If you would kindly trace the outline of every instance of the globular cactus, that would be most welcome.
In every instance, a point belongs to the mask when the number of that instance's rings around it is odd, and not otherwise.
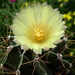
[[[15,46],[17,47],[11,46],[11,45],[7,47],[7,52],[4,53],[6,53],[2,59],[0,59],[0,64],[1,62],[0,67],[0,75],[10,75],[8,74],[13,75],[11,74],[16,75],[68,75],[66,74],[69,68],[70,69],[72,66],[72,64],[68,62],[69,61],[63,59],[63,55],[61,53],[65,48],[65,41],[63,40],[62,42],[58,44],[56,48],[52,49],[51,49],[48,51],[46,51],[42,50],[42,54],[37,55],[31,50],[27,50],[29,51],[24,52],[24,50],[21,50],[20,46]],[[13,41],[12,43],[14,43]],[[10,44],[10,41],[9,42]]]
[[[0,55],[1,53],[0,60],[0,75],[10,75],[8,74],[13,75],[11,74],[16,75],[67,75],[69,74],[68,70],[69,72],[72,66],[73,68],[72,63],[70,63],[66,60],[63,59],[64,55],[63,53],[65,49],[66,51],[66,48],[67,40],[66,40],[63,38],[61,42],[58,44],[55,43],[55,44],[54,43],[54,40],[53,43],[54,44],[53,46],[56,45],[56,47],[52,48],[52,47],[47,49],[47,50],[42,49],[42,52],[38,52],[38,54],[34,49],[32,50],[29,48],[28,50],[24,50],[24,47],[22,50],[21,45],[16,44],[13,40],[16,40],[14,38],[16,37],[14,36],[8,36],[7,39],[4,39],[2,38],[4,42],[6,45],[1,46]],[[35,38],[38,42],[40,40],[41,42],[44,38],[42,37],[44,37],[43,34],[44,34],[43,30],[41,30],[38,28],[36,29],[34,28],[35,33],[36,31]],[[12,28],[13,31],[16,36],[15,31],[19,28],[14,25],[14,28],[16,27],[17,28],[16,30],[14,29]],[[62,34],[63,32],[61,27],[59,28],[58,29],[59,33],[61,31]],[[40,7],[43,5],[39,4],[38,3],[38,7]],[[40,38],[38,38],[37,33],[39,33]],[[50,6],[51,10],[57,12],[56,10],[53,10]],[[58,21],[53,19],[50,21],[53,22],[53,20],[56,21]],[[19,14],[17,15],[18,19],[20,16],[18,16]],[[59,12],[57,13],[58,15],[59,17]],[[64,23],[61,20],[62,24]],[[37,7],[35,4],[35,8]],[[26,44],[27,42],[26,40],[26,42],[24,41]],[[57,36],[59,37],[58,33]],[[48,9],[49,7],[46,7]],[[35,9],[36,10],[38,9],[39,8]],[[37,21],[37,18],[39,15],[36,18]],[[61,35],[60,39],[62,37]],[[57,17],[56,14],[55,16]],[[42,6],[44,7],[46,6]],[[27,13],[26,11],[25,13]],[[28,13],[30,13],[29,11]],[[35,12],[37,13],[36,11]],[[31,15],[30,16],[31,18]],[[47,16],[48,18],[48,15]],[[61,26],[61,23],[60,24]]]

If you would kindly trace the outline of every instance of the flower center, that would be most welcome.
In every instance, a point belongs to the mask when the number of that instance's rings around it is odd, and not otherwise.
[[[41,41],[44,39],[44,31],[43,30],[39,30],[39,28],[35,28],[37,29],[34,28],[35,33],[34,35],[36,40]]]

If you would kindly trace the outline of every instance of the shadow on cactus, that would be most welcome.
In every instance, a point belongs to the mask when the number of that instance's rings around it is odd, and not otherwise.
[[[69,73],[73,74],[69,71],[73,70],[73,65],[66,60],[63,59],[63,52],[67,49],[66,46],[68,40],[66,40],[67,38],[60,39],[63,37],[66,26],[64,26],[64,21],[62,21],[62,16],[57,9],[53,9],[50,5],[45,4],[41,4],[39,3],[34,5],[33,5],[23,9],[17,14],[13,21],[11,28],[13,32],[14,36],[8,36],[7,39],[2,38],[3,42],[7,45],[1,45],[1,49],[0,64],[0,71],[1,75],[20,75],[69,75]],[[5,47],[6,46],[8,47]]]

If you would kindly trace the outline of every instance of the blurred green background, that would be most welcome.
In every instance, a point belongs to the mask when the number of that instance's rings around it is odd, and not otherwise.
[[[34,4],[38,2],[43,3],[47,3],[51,5],[52,5],[52,6],[55,10],[55,8],[59,8],[57,9],[61,12],[60,13],[64,15],[63,18],[64,20],[65,18],[65,24],[69,27],[67,29],[67,33],[68,35],[74,32],[75,30],[75,0],[0,0],[0,36],[3,36],[1,35],[6,36],[7,32],[6,31],[6,27],[10,28],[8,27],[12,24],[12,20],[16,12],[17,14],[21,8],[22,9],[27,6],[31,4],[33,5]],[[71,38],[74,38],[74,36],[73,34]]]

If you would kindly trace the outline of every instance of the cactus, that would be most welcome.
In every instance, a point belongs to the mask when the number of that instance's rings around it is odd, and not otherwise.
[[[69,71],[68,70],[72,69],[70,68],[73,67],[71,63],[70,63],[66,60],[63,59],[63,55],[62,55],[63,53],[61,52],[65,49],[65,45],[66,43],[64,39],[61,43],[57,44],[57,47],[53,49],[51,49],[48,51],[46,51],[42,50],[42,54],[39,54],[37,55],[31,50],[26,51],[21,49],[20,46],[12,46],[10,43],[11,41],[13,45],[14,44],[15,44],[12,40],[10,37],[11,40],[7,40],[9,41],[9,46],[6,48],[6,52],[3,48],[3,46],[0,51],[4,53],[0,53],[3,54],[0,60],[0,75],[10,75],[8,74],[13,75],[11,74],[16,75],[67,75],[65,74]]]

